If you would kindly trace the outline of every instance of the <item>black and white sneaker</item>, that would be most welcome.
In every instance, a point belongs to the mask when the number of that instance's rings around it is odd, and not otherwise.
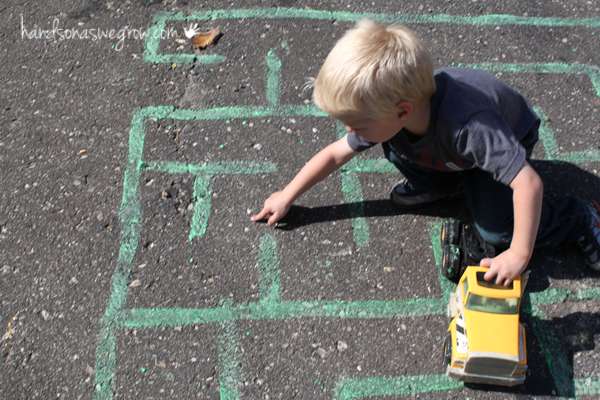
[[[582,236],[578,238],[577,243],[583,254],[587,266],[596,271],[600,272],[600,203],[594,200],[591,204],[587,205],[587,226]]]
[[[454,190],[450,192],[436,192],[420,190],[416,188],[405,178],[404,178],[395,185],[390,194],[390,199],[393,204],[399,207],[416,207],[434,202],[446,198],[454,198],[458,196],[462,193],[462,187],[458,187]]]

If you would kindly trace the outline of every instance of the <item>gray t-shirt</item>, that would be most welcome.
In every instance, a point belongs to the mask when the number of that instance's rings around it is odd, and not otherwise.
[[[400,158],[411,161],[423,168],[441,171],[458,171],[476,168],[489,172],[494,179],[508,185],[514,178],[524,165],[538,138],[537,130],[540,120],[523,96],[490,74],[480,70],[451,68],[443,68],[435,71],[436,91],[431,99],[431,114],[428,128],[425,136],[416,136],[404,129],[382,145],[387,146]],[[375,145],[353,132],[347,135],[348,144],[355,151],[362,151]]]

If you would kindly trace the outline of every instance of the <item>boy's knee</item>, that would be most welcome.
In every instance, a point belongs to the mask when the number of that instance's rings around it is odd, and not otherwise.
[[[512,227],[509,229],[487,229],[476,223],[475,222],[475,227],[480,236],[485,242],[498,248],[509,248],[512,238]]]

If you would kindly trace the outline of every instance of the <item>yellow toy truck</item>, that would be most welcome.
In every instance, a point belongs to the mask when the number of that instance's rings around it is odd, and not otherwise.
[[[451,319],[444,347],[444,356],[448,376],[467,382],[508,386],[512,386],[524,383],[527,370],[526,341],[525,329],[519,320],[519,309],[526,276],[517,278],[507,287],[485,281],[483,277],[488,268],[472,266],[466,268],[459,281],[455,292],[449,297],[448,314]]]

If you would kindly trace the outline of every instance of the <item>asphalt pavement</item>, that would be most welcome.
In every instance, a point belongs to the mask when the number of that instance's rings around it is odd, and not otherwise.
[[[443,203],[409,213],[394,209],[388,202],[389,189],[400,177],[374,147],[300,198],[277,229],[249,221],[270,193],[282,188],[315,152],[341,135],[344,129],[310,104],[311,91],[305,87],[337,39],[361,17],[404,23],[416,31],[430,47],[436,66],[459,65],[489,70],[527,96],[543,118],[543,130],[533,158],[549,196],[571,193],[586,199],[600,199],[600,2],[580,0],[482,1],[226,1],[83,1],[39,2],[14,0],[0,4],[1,69],[0,74],[0,399],[15,399],[400,399],[600,398],[600,275],[584,269],[581,256],[571,247],[537,251],[530,265],[532,271],[522,315],[527,331],[529,371],[525,385],[512,388],[465,385],[446,377],[441,348],[448,322],[444,309],[452,286],[440,274],[439,228],[444,219],[465,214],[461,202]],[[219,27],[223,36],[205,50],[193,50],[183,31],[194,22],[203,30]]]

